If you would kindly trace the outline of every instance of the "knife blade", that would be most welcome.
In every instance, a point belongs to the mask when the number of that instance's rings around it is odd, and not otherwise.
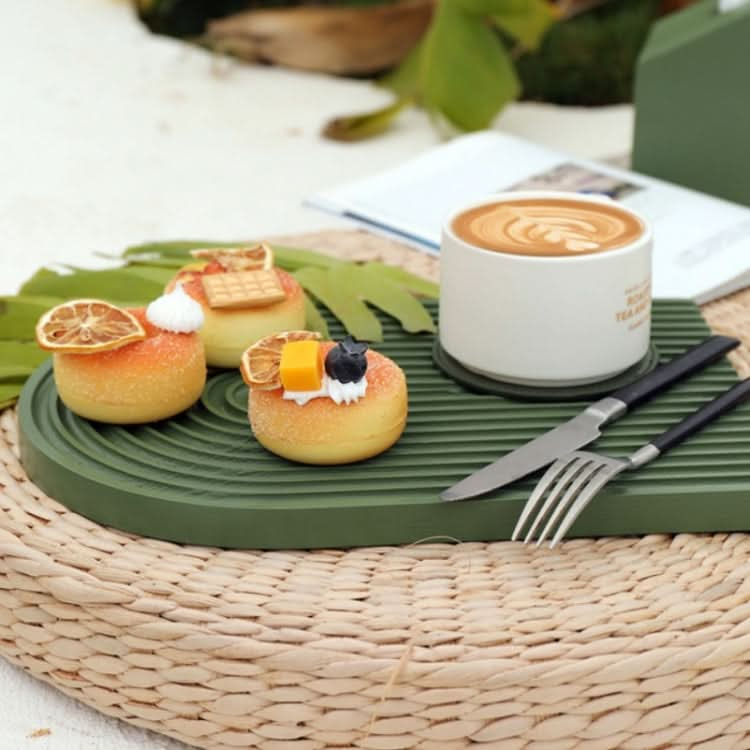
[[[631,409],[677,382],[704,368],[740,344],[738,339],[722,336],[711,336],[682,354],[630,384],[623,387],[587,407],[583,412],[473,473],[442,492],[440,496],[441,500],[448,502],[470,499],[507,485],[550,463],[566,453],[583,447],[600,436],[602,427],[618,418]]]

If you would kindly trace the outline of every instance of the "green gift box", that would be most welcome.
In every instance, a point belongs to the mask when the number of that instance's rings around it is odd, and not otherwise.
[[[750,206],[750,3],[705,0],[655,23],[637,62],[635,93],[636,116],[632,163],[634,170]]]

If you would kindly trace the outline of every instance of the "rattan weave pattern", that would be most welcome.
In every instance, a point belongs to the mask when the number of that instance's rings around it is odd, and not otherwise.
[[[15,412],[0,415],[0,653],[35,675],[100,711],[205,748],[257,747],[263,750],[320,750],[361,747],[376,750],[576,750],[675,748],[750,748],[750,535],[690,535],[569,541],[553,552],[506,543],[426,543],[412,546],[339,550],[252,552],[180,546],[105,529],[65,509],[30,483],[18,461]],[[358,233],[340,232],[294,239],[298,245],[338,247],[436,273],[436,263],[389,242]],[[708,305],[706,315],[713,328],[750,338],[750,292]],[[745,348],[733,357],[742,374],[750,373],[750,356]]]

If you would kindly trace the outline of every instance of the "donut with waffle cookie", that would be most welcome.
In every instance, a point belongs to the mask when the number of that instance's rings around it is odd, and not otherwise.
[[[274,332],[304,328],[305,321],[304,295],[301,287],[291,275],[273,266],[273,251],[268,245],[263,243],[252,246],[227,248],[223,247],[198,249],[191,252],[195,262],[181,269],[168,285],[168,291],[181,282],[186,293],[199,303],[203,309],[205,321],[200,333],[204,343],[208,365],[220,367],[238,367],[244,351],[259,339]]]

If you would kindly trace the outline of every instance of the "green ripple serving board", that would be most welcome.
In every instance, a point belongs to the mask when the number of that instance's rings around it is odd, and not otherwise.
[[[174,419],[144,426],[122,427],[89,422],[72,414],[58,400],[49,364],[41,367],[28,382],[20,401],[21,458],[31,478],[50,496],[97,522],[131,532],[180,542],[236,548],[314,548],[410,543],[433,536],[467,540],[506,540],[538,475],[481,499],[444,505],[437,493],[462,477],[579,412],[582,403],[530,403],[468,392],[440,372],[432,362],[433,336],[405,334],[392,320],[383,317],[386,342],[377,347],[405,369],[409,386],[409,421],[402,439],[387,453],[357,465],[316,468],[287,462],[265,451],[253,439],[246,417],[247,390],[236,371],[211,375],[200,403]],[[613,481],[584,512],[572,531],[579,536],[750,529],[750,407],[748,403],[651,465]],[[726,359],[615,422],[592,447],[616,455],[625,455],[737,380],[737,376]],[[663,359],[670,359],[710,333],[697,308],[688,302],[657,301],[654,308],[653,339]],[[330,320],[332,336],[342,336],[340,325]]]

